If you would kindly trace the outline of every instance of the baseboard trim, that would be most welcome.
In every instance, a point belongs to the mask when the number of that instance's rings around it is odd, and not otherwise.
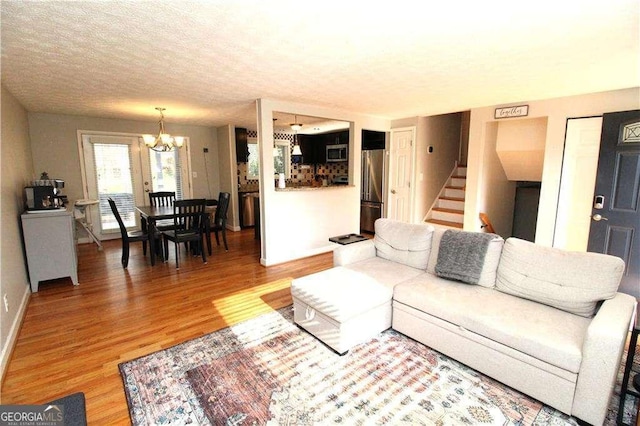
[[[19,308],[4,345],[0,354],[0,383],[3,383],[6,371],[23,321],[31,294],[30,287],[26,284],[24,294]]]
[[[294,255],[287,255],[283,257],[272,257],[268,258],[260,257],[260,264],[266,267],[285,263],[291,261],[313,256],[333,251],[337,246],[336,244],[330,244],[314,249],[306,250]]]

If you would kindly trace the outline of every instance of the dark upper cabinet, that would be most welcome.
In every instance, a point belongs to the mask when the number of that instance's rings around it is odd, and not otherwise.
[[[326,145],[343,144],[348,144],[349,140],[349,131],[341,131],[322,134],[308,135],[297,135],[302,153],[302,164],[319,164],[326,163]]]
[[[368,130],[362,130],[362,149],[364,150],[385,149],[385,132],[374,131]]]
[[[302,153],[302,157],[301,164],[314,164],[318,163],[316,150],[317,148],[315,142],[314,137],[310,135],[303,135],[299,134],[297,136],[300,147]]]
[[[248,157],[249,153],[248,148],[247,129],[235,127],[235,132],[236,152],[237,162],[240,163],[245,163],[248,161]]]

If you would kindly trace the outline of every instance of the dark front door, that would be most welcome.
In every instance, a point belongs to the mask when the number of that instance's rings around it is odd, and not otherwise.
[[[619,290],[640,298],[640,110],[624,112],[604,114],[594,201],[588,247],[588,251],[610,254],[621,258],[625,261],[626,269]]]

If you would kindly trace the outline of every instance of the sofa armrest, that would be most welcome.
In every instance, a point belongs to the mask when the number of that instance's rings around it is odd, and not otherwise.
[[[572,415],[592,424],[602,424],[605,418],[610,398],[614,390],[617,376],[636,301],[632,296],[618,292],[614,298],[604,301],[589,325],[582,350],[582,360],[578,376],[572,411]]]
[[[371,258],[376,256],[376,251],[373,239],[368,239],[368,240],[337,247],[333,253],[333,262],[334,266],[343,266]]]

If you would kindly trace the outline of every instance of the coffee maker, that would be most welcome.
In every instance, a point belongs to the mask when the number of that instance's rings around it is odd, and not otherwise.
[[[61,188],[64,188],[64,181],[57,179],[50,179],[45,171],[38,180],[34,180],[31,186],[25,187],[26,206],[27,210],[55,210],[64,208],[68,201],[66,195],[61,194]]]

